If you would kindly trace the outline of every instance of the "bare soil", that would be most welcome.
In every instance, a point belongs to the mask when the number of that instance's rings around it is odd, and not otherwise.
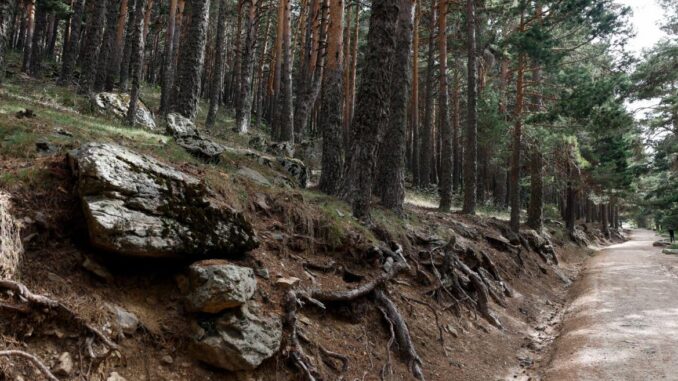
[[[652,242],[659,239],[653,232],[645,230],[633,230],[630,241],[607,247],[589,261],[581,279],[572,290],[573,298],[565,313],[562,332],[555,342],[550,362],[534,375],[534,379],[557,381],[635,380],[642,381],[678,379],[678,278],[678,257],[662,254],[660,248],[652,246]]]

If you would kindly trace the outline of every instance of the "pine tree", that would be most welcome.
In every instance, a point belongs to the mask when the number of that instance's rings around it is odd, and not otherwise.
[[[210,97],[209,108],[206,123],[206,129],[213,129],[216,119],[219,104],[221,100],[222,87],[224,78],[224,57],[226,26],[227,5],[226,0],[221,0],[219,3],[219,14],[217,22],[217,36],[214,50],[216,57],[214,68],[214,77],[211,82],[210,91]],[[245,0],[245,3],[248,3],[256,0]]]
[[[143,35],[144,17],[147,1],[145,0],[136,0],[135,7],[135,14],[134,23],[131,30],[132,34],[131,58],[130,67],[131,65],[132,85],[130,93],[130,99],[127,116],[127,123],[132,126],[135,122],[141,83],[145,48],[145,40]]]

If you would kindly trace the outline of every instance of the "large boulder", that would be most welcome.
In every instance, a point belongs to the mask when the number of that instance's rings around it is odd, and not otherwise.
[[[78,181],[77,188],[87,222],[91,244],[99,248],[124,255],[146,257],[221,257],[243,253],[259,246],[252,227],[242,214],[225,205],[216,202],[211,191],[197,179],[157,160],[114,144],[90,143],[69,153],[70,165]]]
[[[224,151],[224,147],[220,144],[207,137],[201,135],[191,120],[177,113],[170,113],[167,117],[166,131],[175,138],[177,144],[193,155],[207,162],[215,163],[219,161],[221,155]]]
[[[189,268],[189,286],[190,290],[186,300],[187,309],[192,312],[218,313],[226,309],[241,306],[253,296],[257,287],[254,271],[250,268],[233,265],[223,260],[204,260],[192,264]]]
[[[282,332],[282,326],[279,319],[257,316],[245,305],[240,308],[227,310],[223,314],[216,316],[208,316],[197,320],[190,349],[192,356],[201,361],[214,366],[232,371],[251,370],[259,366],[263,361],[272,356],[278,351],[281,342]]]
[[[120,119],[125,119],[127,116],[130,98],[129,94],[121,93],[102,92],[94,95],[93,100],[94,105],[98,108],[100,112],[116,117]],[[135,122],[147,129],[153,131],[157,130],[157,126],[151,112],[150,111],[141,100],[139,100],[135,117]]]

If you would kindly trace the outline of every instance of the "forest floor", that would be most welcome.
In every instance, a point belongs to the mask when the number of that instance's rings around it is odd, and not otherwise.
[[[589,261],[581,278],[572,289],[573,298],[565,314],[562,333],[555,342],[552,354],[553,361],[541,371],[544,380],[554,381],[595,380],[626,380],[631,381],[676,380],[678,373],[678,262],[676,256],[661,254],[661,248],[651,246],[658,238],[653,232],[645,230],[633,230],[630,241],[607,247]]]
[[[185,269],[186,263],[162,263],[129,260],[98,251],[88,244],[82,213],[73,192],[74,180],[65,162],[65,152],[91,141],[113,142],[155,157],[201,179],[253,223],[263,245],[234,263],[268,270],[271,277],[257,279],[259,290],[254,301],[269,314],[281,315],[285,291],[275,284],[277,277],[299,277],[303,288],[350,289],[381,271],[365,259],[365,247],[393,240],[403,244],[406,257],[415,260],[431,252],[431,242],[446,242],[470,229],[477,232],[472,244],[494,261],[499,273],[515,292],[501,304],[490,304],[504,328],[499,330],[480,317],[472,307],[460,306],[434,313],[431,306],[441,309],[444,304],[431,296],[431,287],[413,273],[399,278],[389,286],[410,330],[428,380],[514,380],[524,378],[550,358],[550,344],[557,335],[571,283],[593,251],[570,243],[560,223],[548,220],[547,228],[561,264],[547,263],[532,250],[513,253],[495,248],[488,237],[501,237],[508,224],[488,211],[477,216],[438,212],[429,195],[410,192],[403,216],[375,207],[372,227],[363,226],[350,217],[350,205],[311,189],[263,187],[238,176],[237,169],[248,166],[267,176],[277,176],[251,159],[224,155],[220,164],[205,164],[193,158],[165,136],[123,126],[119,121],[93,113],[86,98],[77,96],[72,89],[55,87],[51,81],[38,81],[16,74],[0,91],[0,190],[11,194],[16,218],[26,227],[22,233],[25,251],[18,278],[36,293],[46,294],[69,305],[86,320],[104,328],[111,323],[105,306],[117,305],[138,315],[143,329],[121,341],[121,354],[93,364],[84,353],[84,340],[67,322],[33,319],[6,310],[0,323],[0,343],[3,348],[23,347],[53,367],[60,353],[72,353],[76,364],[71,380],[105,380],[114,370],[129,380],[285,380],[298,378],[299,373],[287,364],[284,355],[273,356],[252,374],[238,375],[204,366],[189,355],[186,327],[191,323],[183,310],[182,297],[176,279]],[[307,308],[298,318],[313,341],[349,357],[349,369],[341,375],[326,367],[327,379],[379,380],[385,363],[392,362],[393,375],[385,375],[388,380],[411,379],[406,364],[389,355],[389,333],[377,308],[365,301],[326,312]],[[0,373],[8,379],[40,380],[25,362],[1,362]],[[230,116],[220,112],[221,132],[213,135],[220,143],[247,148],[247,138],[229,132]],[[103,279],[83,266],[87,259],[104,265],[111,277]],[[308,271],[308,264],[329,264],[336,270],[328,272]],[[155,110],[157,92],[147,88],[144,100]],[[18,118],[14,115],[28,107],[36,113],[32,118]],[[47,153],[35,148],[48,146]]]

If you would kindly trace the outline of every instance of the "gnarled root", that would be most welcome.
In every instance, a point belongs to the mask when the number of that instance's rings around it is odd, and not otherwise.
[[[52,381],[59,381],[59,379],[52,374],[46,365],[45,365],[35,356],[27,352],[22,351],[18,350],[0,350],[0,356],[5,357],[9,357],[13,356],[22,357],[27,359],[43,373],[48,380]]]
[[[416,351],[411,339],[408,327],[394,302],[389,298],[383,290],[377,289],[374,294],[378,304],[387,318],[388,322],[392,325],[395,335],[397,341],[404,359],[407,363],[410,370],[414,377],[419,380],[424,380],[422,368],[422,362]]]
[[[45,308],[79,325],[84,330],[89,332],[100,339],[106,346],[113,350],[119,349],[117,344],[116,344],[100,331],[85,320],[68,307],[60,302],[52,299],[46,296],[32,293],[26,286],[20,283],[4,279],[0,281],[0,289],[8,290],[14,292],[15,296],[26,301],[31,309],[40,308]],[[0,304],[0,308],[10,305],[12,311],[19,311],[23,312],[20,307],[7,304]]]
[[[466,266],[463,262],[455,259],[456,266],[467,276],[468,276],[476,292],[476,297],[477,307],[479,311],[486,320],[497,328],[502,329],[502,325],[490,310],[489,305],[488,289],[480,275]]]

